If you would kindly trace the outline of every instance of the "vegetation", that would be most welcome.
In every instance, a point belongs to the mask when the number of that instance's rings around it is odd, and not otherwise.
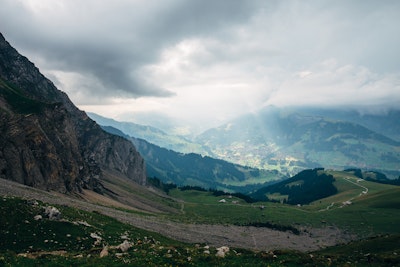
[[[338,265],[371,266],[395,266],[399,263],[400,247],[400,235],[396,234],[397,235],[386,235],[374,237],[350,243],[349,244],[332,247],[316,252],[319,257],[327,259],[332,262],[338,262]]]
[[[288,250],[254,251],[231,248],[230,252],[223,258],[216,257],[216,248],[210,248],[202,244],[187,244],[166,238],[158,234],[142,230],[120,222],[96,212],[88,212],[64,206],[56,206],[61,212],[62,216],[60,220],[50,220],[43,215],[43,209],[49,205],[44,203],[13,198],[2,197],[0,211],[0,220],[3,227],[0,231],[0,266],[121,266],[125,265],[144,266],[297,266],[366,266],[393,266],[398,262],[400,253],[400,234],[384,235],[326,249],[314,252],[304,253]],[[280,228],[280,225],[264,223],[256,224],[247,224],[258,227],[267,227],[284,231],[291,231],[296,233],[297,228]],[[198,191],[198,199],[210,202],[218,197],[212,196],[211,192]],[[114,247],[127,239],[132,245],[125,253]],[[180,192],[194,200],[195,190],[189,194],[190,190],[182,191],[174,189],[175,194]],[[100,257],[101,252],[106,245],[109,249],[108,256]],[[96,244],[97,239],[92,237],[92,232],[103,239]],[[44,219],[38,220],[32,219],[38,214],[42,214]],[[225,211],[227,206],[220,205]],[[271,203],[271,205],[286,205]]]
[[[135,146],[146,162],[147,175],[151,177],[156,177],[166,184],[175,184],[179,186],[198,186],[204,188],[213,188],[226,191],[246,193],[261,187],[266,183],[272,181],[281,179],[285,176],[276,171],[261,170],[235,164],[222,160],[209,157],[194,153],[185,154],[166,149],[150,143],[144,140],[128,136],[123,133],[119,130],[112,127],[103,127],[104,130],[110,133],[122,136],[130,140]]]
[[[313,170],[334,179],[333,186],[337,189],[337,193],[314,201],[307,205],[291,205],[272,202],[265,202],[249,203],[230,194],[216,196],[210,191],[187,190],[173,189],[169,194],[175,198],[184,200],[183,213],[169,218],[175,220],[196,223],[250,225],[277,225],[281,227],[293,227],[297,229],[297,225],[320,227],[330,226],[345,229],[362,238],[383,234],[399,234],[397,225],[400,221],[400,215],[398,211],[400,204],[400,187],[362,180],[348,172],[324,170]],[[226,202],[220,202],[223,198]]]
[[[38,113],[42,112],[45,107],[51,106],[50,104],[44,103],[30,98],[23,95],[22,91],[10,84],[4,81],[0,77],[0,96],[3,96],[7,102],[15,112],[23,114]]]
[[[299,204],[301,205],[308,204],[314,201],[336,194],[337,190],[333,184],[334,180],[334,176],[322,172],[324,169],[314,169],[312,170],[305,170],[291,178],[275,184],[263,188],[252,194],[253,197],[262,200],[276,200],[277,198],[285,203],[292,204]],[[279,197],[281,196],[286,196],[283,198]]]
[[[233,250],[226,258],[221,259],[215,256],[216,249],[190,244],[181,243],[164,237],[158,234],[136,228],[95,212],[87,212],[68,207],[57,207],[61,212],[62,220],[50,220],[43,215],[43,219],[35,220],[34,216],[43,214],[43,210],[46,204],[37,202],[29,202],[16,198],[7,198],[3,197],[0,212],[0,220],[3,227],[0,231],[0,266],[56,266],[119,266],[132,263],[136,266],[162,266],[166,265],[205,266],[215,265],[228,266],[261,266],[264,262],[252,252],[244,250]],[[125,252],[114,247],[128,239],[132,247]],[[99,255],[106,245],[109,249],[109,254],[103,258]],[[206,249],[210,253],[203,253]]]
[[[164,237],[156,233],[146,231],[136,228],[95,212],[88,212],[64,206],[55,206],[62,212],[61,220],[50,220],[44,216],[43,211],[47,204],[13,198],[2,197],[0,208],[0,265],[13,266],[69,266],[73,265],[86,266],[119,266],[127,264],[138,266],[297,266],[344,266],[348,265],[355,266],[391,266],[400,258],[400,233],[397,227],[400,221],[398,209],[400,205],[400,187],[362,180],[353,173],[318,169],[317,173],[334,177],[333,185],[338,189],[337,194],[320,199],[302,207],[271,202],[248,203],[238,196],[219,191],[193,187],[178,188],[171,186],[168,195],[181,200],[181,214],[161,214],[156,216],[179,222],[218,224],[228,224],[261,228],[267,228],[300,235],[309,227],[336,227],[358,236],[362,240],[348,244],[306,253],[288,250],[254,251],[232,248],[225,258],[216,258],[216,248],[205,248],[205,244],[187,244]],[[115,247],[127,239],[133,246],[126,252],[121,252]],[[109,249],[109,255],[101,259],[100,254],[106,245]],[[92,232],[102,238],[99,243],[91,236]],[[34,220],[35,215],[43,215],[43,220]],[[342,204],[350,200],[351,204]]]

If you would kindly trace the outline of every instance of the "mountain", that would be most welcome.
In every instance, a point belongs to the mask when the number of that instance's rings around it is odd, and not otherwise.
[[[204,147],[197,143],[191,141],[184,137],[176,135],[172,135],[165,132],[155,127],[142,125],[130,122],[121,122],[92,113],[88,112],[87,115],[99,124],[103,126],[110,126],[115,128],[130,136],[140,139],[143,139],[153,144],[182,153],[198,153],[203,155],[207,155],[210,153],[204,149]]]
[[[145,160],[147,169],[147,173],[149,177],[155,177],[166,183],[172,183],[180,186],[184,185],[199,186],[208,189],[208,188],[246,193],[257,189],[265,185],[265,183],[282,179],[286,177],[276,171],[261,170],[254,168],[242,166],[225,161],[193,153],[183,154],[150,143],[145,140],[128,136],[119,130],[109,126],[103,126],[103,129],[110,133],[122,136],[128,139],[133,143]]]
[[[400,140],[400,110],[388,110],[380,112],[370,113],[362,113],[358,111],[352,110],[341,109],[341,110],[336,109],[308,108],[304,108],[300,110],[302,113],[309,114],[317,115],[335,120],[346,121],[358,124],[367,128],[375,132],[379,133],[399,142]]]
[[[380,171],[391,177],[398,177],[400,169],[400,142],[353,122],[334,119],[320,115],[297,110],[273,107],[269,107],[257,113],[248,114],[219,127],[208,130],[197,137],[196,141],[208,147],[211,152],[219,158],[240,164],[267,169],[276,169],[289,175],[293,175],[304,169],[320,167],[339,169],[354,167],[364,169],[371,169]]]
[[[121,137],[112,135],[104,131],[83,112],[78,109],[69,99],[67,95],[56,88],[53,83],[41,74],[37,67],[26,58],[18,53],[0,33],[0,178],[12,180],[27,185],[47,190],[52,190],[67,193],[79,192],[83,189],[89,189],[101,192],[105,190],[102,183],[102,178],[106,175],[115,175],[127,178],[140,184],[146,184],[144,161],[131,143]]]

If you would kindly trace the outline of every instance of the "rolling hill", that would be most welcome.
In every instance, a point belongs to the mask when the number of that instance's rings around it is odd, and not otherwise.
[[[315,169],[311,170],[305,170],[288,179],[258,190],[254,193],[250,195],[257,199],[264,200],[277,201],[295,205],[297,204],[301,205],[308,204],[314,201],[331,196],[338,192],[337,188],[333,184],[335,180],[332,175],[324,173],[322,169]]]
[[[386,179],[385,175],[377,172],[363,171],[359,169],[350,169],[342,171],[332,170],[326,170],[322,168],[315,168],[302,171],[290,178],[267,186],[256,191],[250,194],[251,197],[260,200],[266,200],[294,205],[308,205],[313,208],[326,206],[326,210],[332,209],[339,206],[341,207],[352,204],[355,199],[359,200],[368,201],[373,196],[382,200],[379,200],[387,203],[384,206],[396,206],[398,201],[398,197],[391,196],[394,191],[400,190],[399,184],[400,178],[393,180]],[[370,203],[368,204],[373,206],[377,203]]]

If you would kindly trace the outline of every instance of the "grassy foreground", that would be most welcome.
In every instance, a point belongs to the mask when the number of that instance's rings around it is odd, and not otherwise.
[[[0,202],[0,266],[152,266],[323,266],[364,266],[368,264],[372,266],[393,266],[399,259],[400,248],[399,235],[384,236],[350,244],[345,246],[339,246],[312,253],[302,253],[294,251],[253,251],[231,248],[224,258],[216,256],[217,248],[210,248],[203,244],[187,244],[164,237],[156,233],[142,230],[95,212],[88,212],[64,206],[55,206],[61,213],[61,219],[51,220],[44,215],[44,210],[49,205],[35,201],[27,201],[22,199],[3,197]],[[126,240],[131,245],[126,251],[122,251],[118,246]],[[108,255],[101,257],[104,246],[108,248]],[[42,219],[34,220],[36,215],[41,215]]]

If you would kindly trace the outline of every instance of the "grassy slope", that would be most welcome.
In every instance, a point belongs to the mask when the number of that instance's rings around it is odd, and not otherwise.
[[[395,253],[399,253],[399,221],[400,187],[378,184],[373,182],[361,181],[356,177],[342,172],[331,172],[336,178],[335,184],[340,191],[337,195],[301,207],[272,203],[261,203],[249,204],[238,198],[226,196],[215,197],[209,192],[171,190],[169,198],[155,194],[148,195],[122,180],[110,179],[104,181],[108,188],[115,190],[119,197],[114,200],[121,202],[131,194],[135,196],[136,201],[141,202],[147,198],[144,211],[151,205],[157,203],[155,212],[149,211],[155,216],[166,217],[172,220],[199,223],[250,225],[257,223],[264,224],[268,227],[282,226],[298,228],[305,226],[313,226],[318,227],[333,226],[345,229],[361,237],[380,236],[372,240],[367,239],[344,246],[340,246],[313,253],[312,259],[309,254],[290,251],[254,252],[243,250],[237,250],[224,259],[215,258],[215,248],[210,249],[211,255],[205,254],[202,246],[181,243],[150,232],[139,229],[94,212],[87,212],[63,206],[58,206],[66,220],[61,222],[48,220],[34,221],[33,216],[42,212],[44,204],[37,206],[28,205],[25,201],[11,198],[0,198],[0,217],[2,228],[0,232],[0,265],[22,266],[47,265],[69,266],[73,265],[92,266],[118,266],[130,263],[139,266],[180,265],[207,266],[313,266],[333,264],[337,266],[344,266],[349,262],[359,262],[361,267],[373,259],[372,266],[391,266],[395,260],[399,260]],[[135,246],[119,259],[116,250],[111,250],[111,256],[99,259],[99,253],[104,245],[115,246],[123,241],[121,236],[127,234]],[[103,237],[101,244],[93,247],[94,238],[90,238],[90,233],[97,233]],[[37,259],[28,259],[24,257],[16,257],[16,253],[24,253],[28,251]],[[45,253],[56,251],[66,250],[66,256],[56,256]],[[340,208],[341,203],[350,199],[353,204]],[[84,221],[92,226],[77,225],[70,222]],[[359,195],[366,189],[362,187],[368,188],[368,193]],[[132,210],[138,217],[142,213]],[[101,205],[113,205],[102,201]],[[264,209],[260,210],[259,205],[265,205]],[[227,203],[219,202],[223,197]],[[179,202],[170,197],[183,200]],[[124,205],[133,205],[126,201]],[[73,258],[80,255],[84,258]],[[357,253],[353,252],[358,247]]]
[[[185,200],[183,208],[184,214],[173,219],[193,222],[214,223],[247,224],[262,222],[268,222],[281,225],[290,226],[295,224],[322,227],[328,225],[348,230],[360,237],[365,237],[383,234],[398,234],[400,221],[400,187],[361,180],[354,176],[343,172],[332,172],[336,179],[335,185],[338,189],[338,194],[301,207],[268,202],[264,203],[249,204],[240,199],[223,197],[215,197],[209,192],[171,190],[170,194],[174,197]],[[223,198],[227,199],[226,204],[218,201]],[[345,201],[351,201],[350,205],[343,206]],[[263,210],[258,209],[260,205],[266,206]],[[234,205],[232,201],[240,201]],[[368,193],[364,193],[367,187]]]
[[[111,218],[95,212],[88,212],[64,206],[56,206],[62,213],[63,221],[54,221],[46,219],[38,221],[33,220],[33,216],[40,214],[47,205],[40,202],[37,206],[20,199],[2,197],[0,208],[0,220],[2,227],[0,231],[0,266],[122,266],[126,265],[143,266],[329,266],[365,266],[394,266],[399,259],[400,248],[399,235],[384,236],[326,249],[311,254],[280,250],[255,252],[244,250],[232,249],[225,258],[217,258],[215,248],[209,248],[210,254],[205,254],[203,246],[182,243],[164,237],[156,233],[145,231],[117,221]],[[134,246],[122,255],[117,249],[110,248],[110,254],[103,258],[98,257],[103,246],[114,246],[120,244],[124,239],[126,235]],[[213,204],[215,198],[206,193],[191,194],[191,201],[208,201],[208,205]],[[100,244],[94,245],[95,239],[90,237],[90,233],[95,233],[103,238]],[[84,221],[86,225],[78,223]]]
[[[46,107],[52,106],[50,104],[38,101],[24,96],[22,92],[17,88],[0,79],[0,97],[3,96],[12,109],[22,114],[37,113],[42,111]]]
[[[204,254],[204,247],[179,242],[166,238],[158,234],[136,228],[95,212],[88,212],[64,206],[56,206],[62,213],[63,221],[57,221],[46,219],[36,221],[32,218],[38,214],[42,214],[43,210],[47,205],[43,203],[33,205],[17,198],[8,198],[2,197],[0,211],[0,220],[2,227],[0,231],[0,266],[105,266],[119,266],[130,264],[137,266],[183,266],[208,266],[212,265],[229,266],[263,266],[266,262],[252,252],[244,250],[233,251],[223,260],[215,256],[216,248],[209,248],[210,254]],[[123,242],[126,235],[134,246],[122,255],[119,250],[111,248]],[[110,255],[104,258],[98,257],[104,246],[110,246]],[[102,237],[102,241],[95,246],[95,239],[90,236],[92,232]],[[76,222],[84,222],[84,225]]]

